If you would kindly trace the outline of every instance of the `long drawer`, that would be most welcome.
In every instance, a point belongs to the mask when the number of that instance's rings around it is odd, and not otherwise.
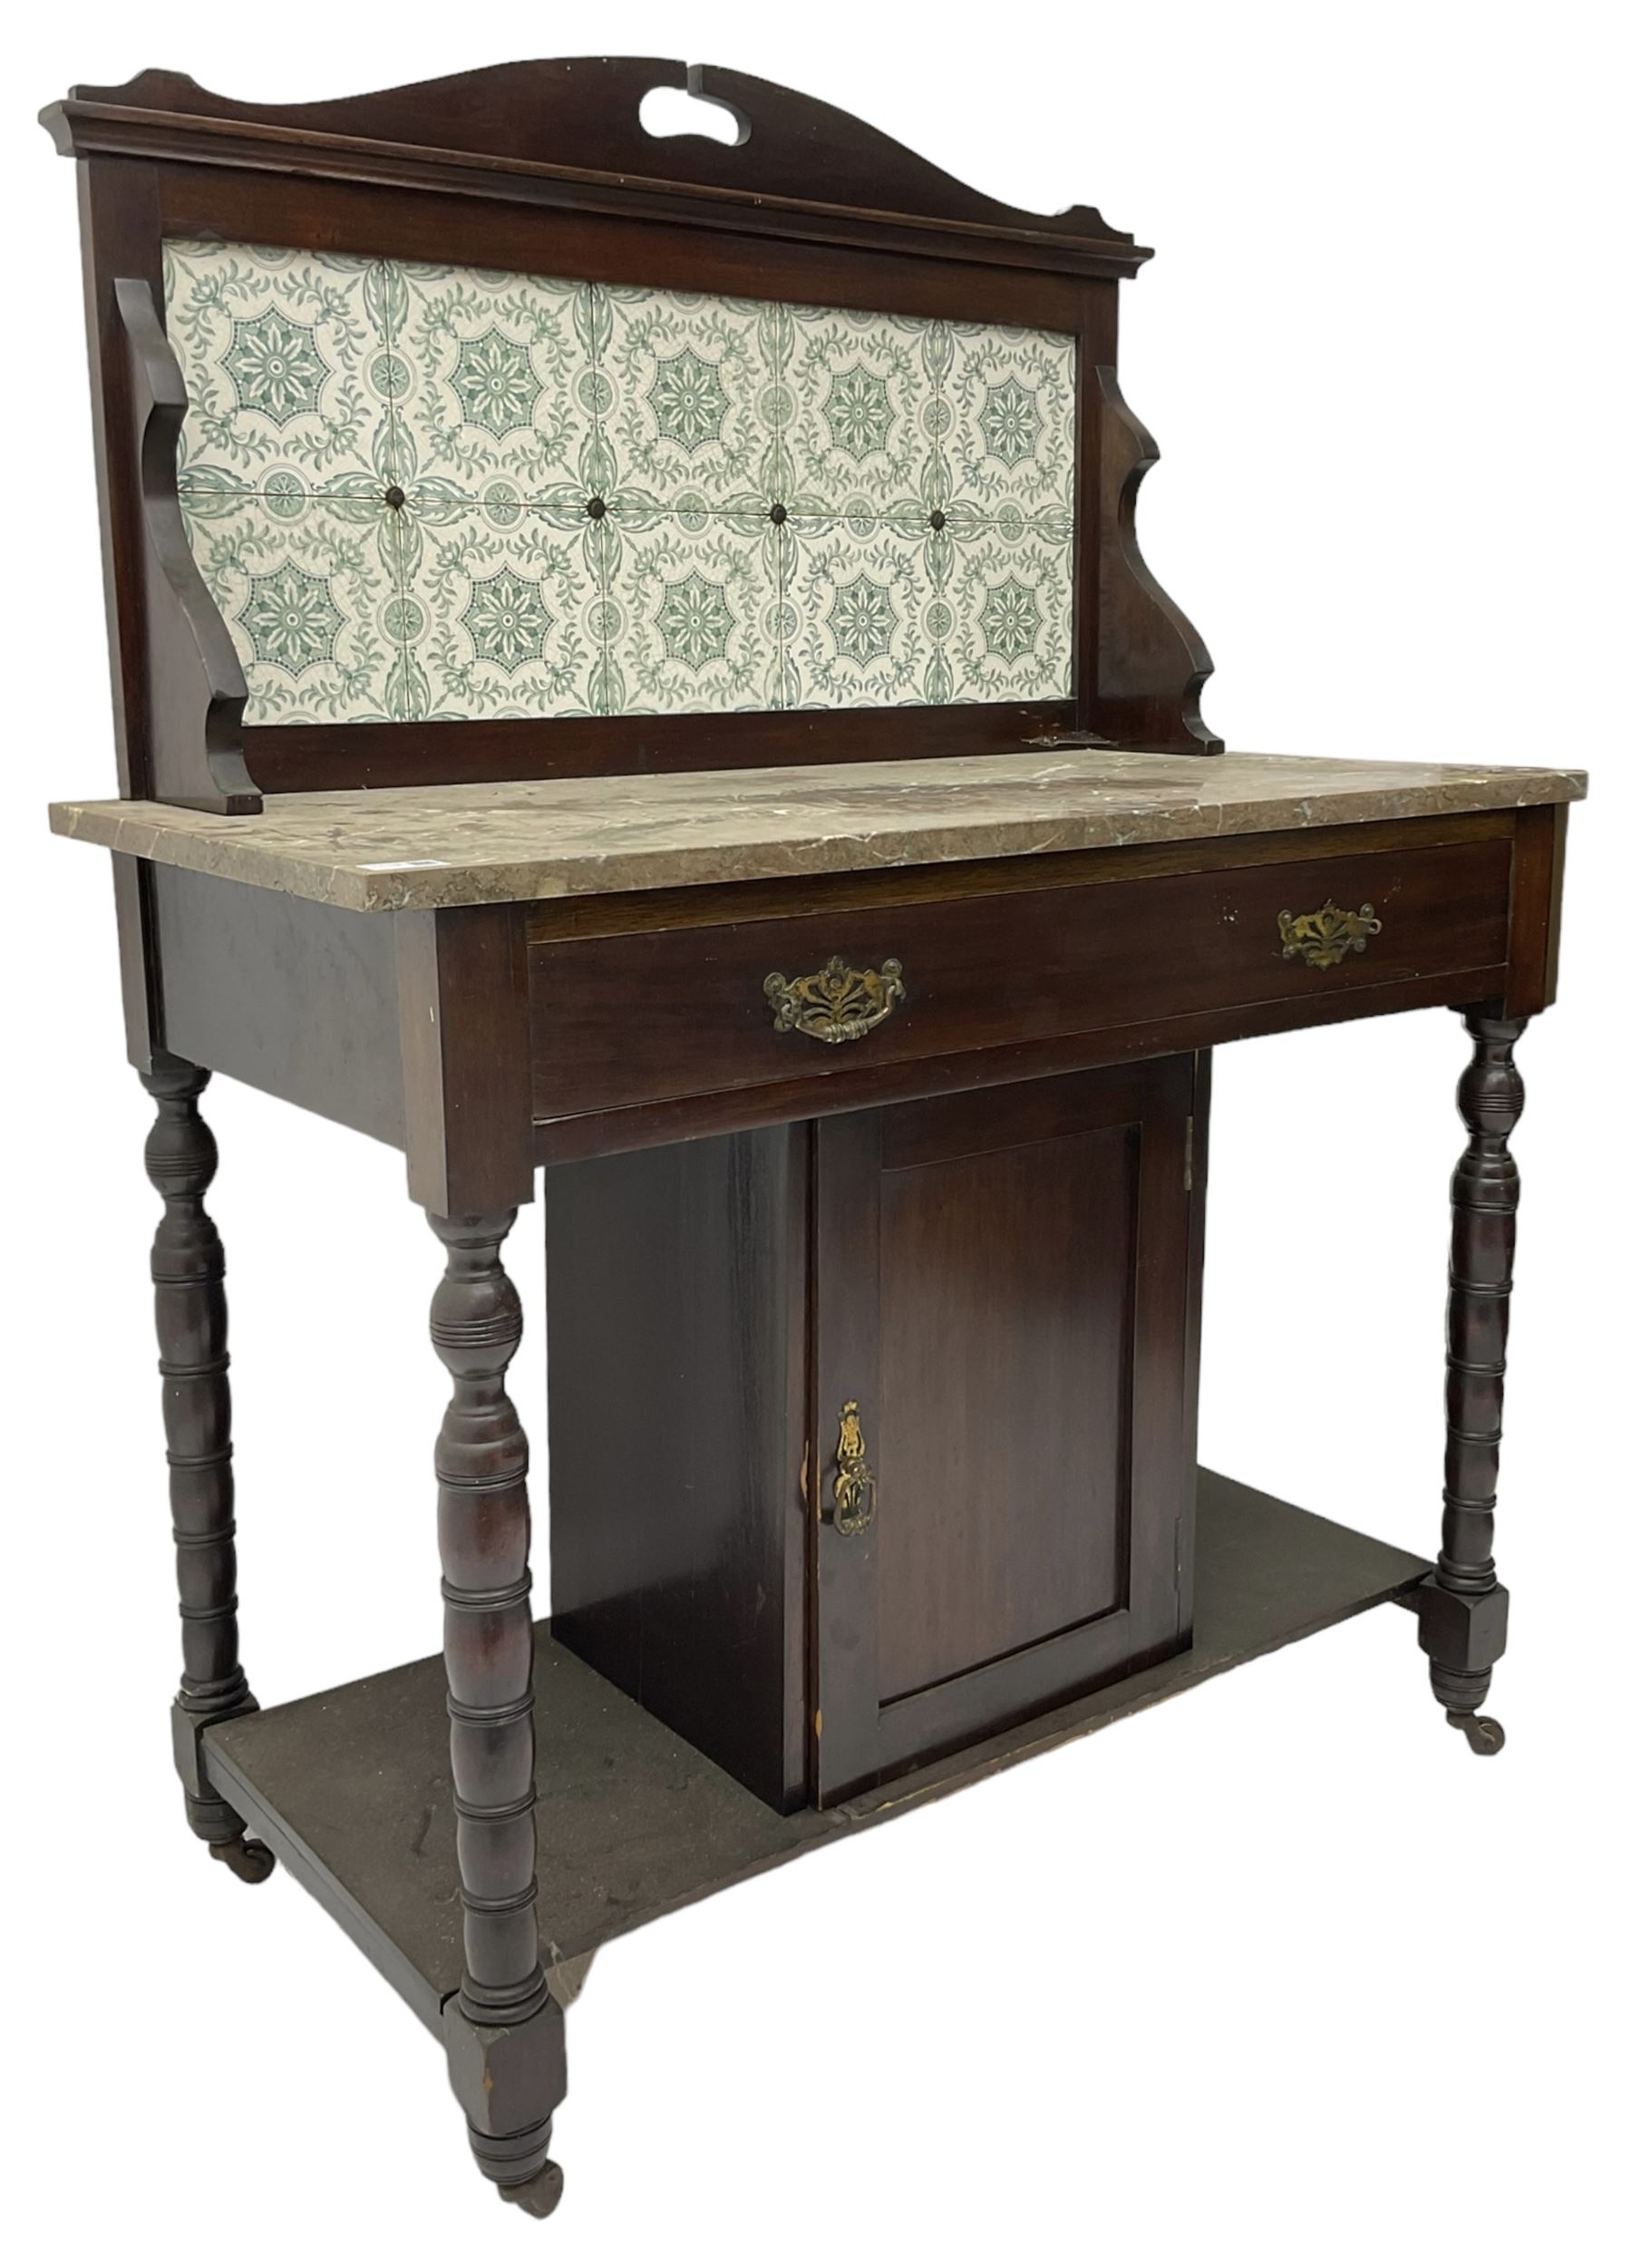
[[[535,1112],[541,1120],[847,1070],[857,1064],[899,1064],[1230,1007],[1498,968],[1507,959],[1511,841],[1489,839],[1115,881],[1103,880],[985,895],[905,900],[830,912],[537,941],[529,947]]]

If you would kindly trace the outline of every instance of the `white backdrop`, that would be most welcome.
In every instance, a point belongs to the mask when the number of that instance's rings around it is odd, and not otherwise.
[[[33,11],[6,75],[8,722],[10,1423],[5,1676],[10,2135],[22,2160],[0,2203],[32,2262],[141,2256],[433,2262],[457,2247],[577,2263],[1196,2261],[1526,2263],[1585,2258],[1609,2234],[1609,2153],[1625,2144],[1626,1481],[1626,1100],[1620,992],[1628,913],[1611,863],[1627,803],[1625,227],[1608,8],[1179,4],[930,15],[879,5],[487,6],[438,21],[289,0],[269,13],[173,0],[147,30],[122,6]],[[72,180],[29,115],[68,86],[164,63],[257,101],[346,93],[537,52],[672,53],[677,46],[849,106],[983,189],[1031,208],[1093,201],[1160,256],[1123,297],[1124,390],[1165,453],[1141,501],[1143,548],[1219,662],[1206,712],[1231,747],[1372,756],[1588,763],[1595,789],[1573,825],[1560,1005],[1533,1029],[1499,1560],[1514,1595],[1512,1649],[1493,1691],[1509,1747],[1485,1763],[1443,1725],[1406,1616],[1381,1611],[947,1803],[660,1924],[604,1952],[569,2027],[573,2089],[557,2124],[567,2198],[546,2230],[491,2201],[471,2166],[433,2043],[318,1910],[287,1879],[246,1891],[186,1835],[167,1747],[177,1648],[145,1259],[156,1205],[140,1166],[150,1107],[123,1062],[106,861],[45,835],[47,795],[113,792]],[[1217,1061],[1202,1454],[1223,1471],[1431,1553],[1437,1529],[1443,1270],[1462,1032],[1440,1012],[1242,1045]],[[208,1097],[223,1156],[212,1202],[229,1251],[246,1662],[267,1703],[434,1650],[439,1633],[429,1449],[445,1386],[423,1325],[440,1257],[387,1151],[223,1082]],[[542,1329],[511,1372],[543,1462]],[[510,1265],[540,1320],[538,1213],[510,1239]]]

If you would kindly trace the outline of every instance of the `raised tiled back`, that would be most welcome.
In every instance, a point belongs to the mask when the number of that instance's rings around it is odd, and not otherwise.
[[[178,482],[189,543],[246,668],[251,725],[1045,702],[1071,697],[1077,375],[1074,340],[1054,333],[228,244],[174,239],[165,246],[167,327],[188,387]]]

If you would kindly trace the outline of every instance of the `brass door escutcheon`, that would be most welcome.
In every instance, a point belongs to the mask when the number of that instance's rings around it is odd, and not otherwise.
[[[773,1010],[773,1027],[776,1031],[799,1031],[831,1045],[860,1038],[887,1017],[906,997],[899,959],[888,958],[878,970],[855,970],[835,955],[814,975],[790,979],[778,971],[766,976],[763,988]]]
[[[866,1444],[860,1426],[858,1403],[850,1399],[841,1406],[839,1436],[835,1454],[836,1475],[834,1483],[832,1521],[838,1533],[848,1536],[862,1533],[871,1525],[877,1510],[877,1483],[865,1457]]]
[[[1302,959],[1310,968],[1326,969],[1338,965],[1350,951],[1365,952],[1367,938],[1378,933],[1383,926],[1369,902],[1353,911],[1339,910],[1330,898],[1318,911],[1297,916],[1285,909],[1277,916],[1283,959]]]

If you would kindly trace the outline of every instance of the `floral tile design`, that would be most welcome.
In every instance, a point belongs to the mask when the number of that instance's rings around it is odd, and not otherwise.
[[[1016,530],[973,526],[954,540],[940,599],[949,619],[941,621],[942,648],[952,670],[952,698],[962,701],[1033,701],[1054,697],[1071,680],[1073,612],[1071,543],[1028,525]]]
[[[927,350],[934,326],[888,316],[809,308],[789,309],[789,349],[783,381],[790,405],[791,510],[895,515],[930,511],[939,500],[936,480],[940,400]]]
[[[403,593],[399,617],[403,657],[393,692],[394,714],[413,718],[589,714],[602,645],[599,608],[600,583],[587,520],[567,529],[548,513],[442,504],[416,509],[412,501],[399,514]]]
[[[1075,446],[1075,343],[1054,334],[956,326],[943,384],[947,505],[961,503],[989,519],[1016,510],[1026,518],[1072,512]]]
[[[938,530],[921,520],[792,521],[784,589],[786,664],[782,706],[831,706],[1047,699],[1070,685],[1073,607],[1070,539],[1021,521],[1005,530],[953,509]]]
[[[927,677],[937,648],[937,586],[929,567],[927,543],[918,528],[860,521],[790,523],[793,533],[784,580],[786,666],[783,705],[790,706],[872,706],[925,700]]]
[[[607,551],[604,680],[598,706],[612,713],[751,710],[786,706],[778,696],[782,647],[780,593],[782,538],[769,521],[755,529],[719,517],[694,514],[633,534],[616,533]]]
[[[1054,334],[249,247],[174,241],[166,247],[167,321],[189,387],[180,478],[190,540],[247,667],[251,723],[834,706],[1061,698],[1071,693],[1075,422],[1075,342]]]
[[[184,491],[202,478],[256,493],[276,482],[296,480],[308,490],[337,476],[368,474],[387,485],[393,478],[393,391],[397,370],[390,347],[379,264],[330,255],[171,239],[164,248],[167,329],[182,367],[189,404],[181,440],[180,485]]]
[[[656,290],[597,287],[597,396],[608,486],[627,484],[680,510],[689,505],[713,511],[778,501],[773,444],[780,443],[788,408],[775,377],[783,351],[783,311],[769,305]]]
[[[292,508],[274,497],[234,498],[207,492],[181,500],[189,541],[244,664],[252,720],[270,724],[377,720],[394,715],[393,680],[399,658],[399,532],[394,513],[373,499],[303,501]]]
[[[596,384],[591,343],[593,295],[588,287],[520,276],[406,265],[392,271],[392,287],[382,297],[391,326],[401,432],[400,485],[411,492],[417,481],[434,482],[472,502],[493,492],[530,504],[577,478],[583,452],[593,433]]]

